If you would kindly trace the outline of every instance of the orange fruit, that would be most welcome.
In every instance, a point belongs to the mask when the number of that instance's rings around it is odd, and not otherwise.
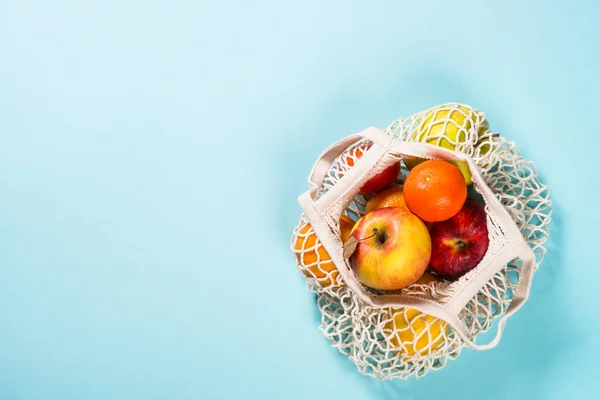
[[[444,221],[454,216],[462,207],[467,197],[467,186],[464,176],[457,167],[449,162],[440,160],[428,160],[414,167],[409,173],[404,183],[404,195],[408,209],[424,221],[431,222]]]
[[[412,134],[414,138],[421,142],[425,142],[455,151],[457,144],[467,140],[467,132],[474,128],[474,124],[482,117],[476,110],[462,105],[454,104],[446,104],[439,107],[435,107],[429,110],[425,115],[417,130]],[[459,160],[453,160],[448,162],[450,162],[459,168],[464,175],[467,185],[472,185],[472,175],[467,162]],[[489,128],[489,122],[484,118],[480,123],[477,133],[478,139],[482,137]],[[422,158],[405,159],[405,166],[410,170],[415,166],[427,159]]]
[[[340,230],[342,243],[346,242],[349,238],[352,230],[355,224],[354,220],[353,220],[346,215],[342,214],[340,218]]]
[[[398,207],[402,208],[407,209],[405,200],[403,192],[403,187],[398,185],[394,185],[374,195],[366,204],[366,208],[365,213],[368,213],[376,209],[388,207]]]
[[[330,256],[318,239],[310,223],[306,222],[298,231],[298,236],[294,245],[297,261],[302,267],[302,274],[308,278],[313,277],[323,286],[329,286],[334,283],[338,283],[338,272]],[[355,222],[346,215],[342,215],[340,219],[340,235],[342,242],[347,241],[354,226]]]
[[[400,172],[401,167],[400,162],[396,162],[391,165],[370,179],[363,185],[359,191],[359,194],[365,196],[375,193],[393,184]],[[355,147],[349,151],[346,157],[346,163],[351,167],[355,165],[355,160],[360,159],[365,151],[369,149],[371,145],[369,143],[367,146],[359,147]]]

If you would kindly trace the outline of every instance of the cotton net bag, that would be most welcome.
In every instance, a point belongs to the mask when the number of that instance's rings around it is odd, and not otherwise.
[[[527,301],[534,273],[543,259],[551,213],[549,190],[538,178],[534,164],[520,156],[515,144],[490,131],[485,114],[465,104],[447,103],[395,121],[384,130],[370,128],[347,137],[331,146],[318,158],[309,177],[309,190],[298,198],[303,211],[298,227],[294,228],[291,244],[300,272],[306,277],[308,288],[316,294],[321,317],[320,329],[336,348],[353,362],[361,373],[382,380],[423,376],[432,369],[437,370],[459,355],[463,346],[482,351],[493,348],[499,343],[506,321]],[[350,218],[355,221],[365,214],[366,198],[357,193],[364,183],[394,163],[409,157],[466,161],[472,175],[472,189],[484,199],[489,240],[487,252],[477,267],[453,282],[442,280],[416,284],[391,292],[370,289],[358,280],[344,254],[344,244],[340,236],[340,218]],[[495,337],[487,343],[476,343],[477,335],[490,329],[497,318]],[[409,171],[403,166],[397,181],[403,181]]]

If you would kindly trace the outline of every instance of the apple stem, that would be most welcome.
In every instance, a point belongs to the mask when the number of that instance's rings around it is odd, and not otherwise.
[[[456,243],[456,246],[460,249],[464,249],[462,248],[466,247],[466,243],[464,241],[460,240],[459,239]]]
[[[367,237],[361,238],[362,239],[358,239],[358,241],[361,241],[369,239],[377,235],[378,234],[378,230],[377,228],[373,228],[373,234]]]

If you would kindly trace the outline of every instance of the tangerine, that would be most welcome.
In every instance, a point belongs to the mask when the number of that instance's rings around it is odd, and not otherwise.
[[[467,141],[467,133],[475,127],[476,123],[480,117],[478,112],[471,108],[455,104],[447,104],[440,107],[436,107],[428,111],[412,137],[418,141],[425,142],[452,150],[456,150],[456,146]],[[453,160],[448,162],[450,162],[459,168],[465,177],[467,185],[472,185],[472,176],[468,166],[467,162],[459,160]],[[489,129],[489,122],[484,118],[480,123],[477,133],[478,140],[481,140]],[[410,170],[420,163],[428,160],[424,158],[410,158],[404,160],[406,167]],[[482,147],[480,155],[484,155],[489,149],[489,144],[486,148]]]
[[[310,223],[306,222],[298,229],[298,236],[293,246],[296,254],[297,261],[302,267],[301,271],[306,278],[314,278],[323,286],[327,286],[340,283],[337,269],[330,256],[323,246],[320,242]],[[343,242],[347,241],[354,225],[354,221],[344,214],[340,218],[340,237]]]
[[[441,160],[428,160],[414,167],[409,173],[404,184],[404,196],[408,209],[426,222],[437,222],[447,220],[459,212],[467,198],[467,186],[464,176],[457,167],[449,162]]]

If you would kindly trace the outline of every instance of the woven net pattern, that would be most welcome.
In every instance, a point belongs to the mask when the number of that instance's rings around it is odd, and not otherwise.
[[[447,323],[411,308],[373,307],[364,302],[345,285],[335,266],[306,217],[302,215],[300,222],[294,230],[291,245],[300,271],[306,278],[308,288],[317,294],[317,302],[321,315],[320,329],[336,348],[353,362],[361,373],[381,380],[398,378],[421,377],[430,371],[442,368],[447,362],[459,355],[464,344]],[[448,148],[453,148],[470,156],[478,167],[486,183],[510,214],[536,255],[535,268],[539,266],[545,254],[544,243],[548,237],[551,208],[548,188],[540,181],[533,163],[520,155],[515,144],[492,132],[484,113],[462,104],[448,103],[414,114],[408,118],[395,121],[384,130],[396,140],[429,143]],[[466,324],[471,341],[478,334],[490,329],[495,318],[504,314],[509,305],[519,280],[520,260],[514,259],[492,277],[463,308],[458,317]],[[341,179],[372,144],[369,140],[363,139],[346,150],[332,165],[317,195],[323,195]],[[453,283],[436,281],[415,284],[403,289],[402,293],[442,302],[456,290],[460,290],[461,282],[470,279],[468,274]],[[355,221],[365,213],[366,198],[357,194],[344,207],[344,214]],[[494,257],[496,248],[501,247],[502,233],[498,232],[493,217],[488,214],[488,229],[491,240],[486,257]],[[330,221],[335,235],[340,236],[339,221]],[[400,183],[408,172],[403,166],[398,179]]]

